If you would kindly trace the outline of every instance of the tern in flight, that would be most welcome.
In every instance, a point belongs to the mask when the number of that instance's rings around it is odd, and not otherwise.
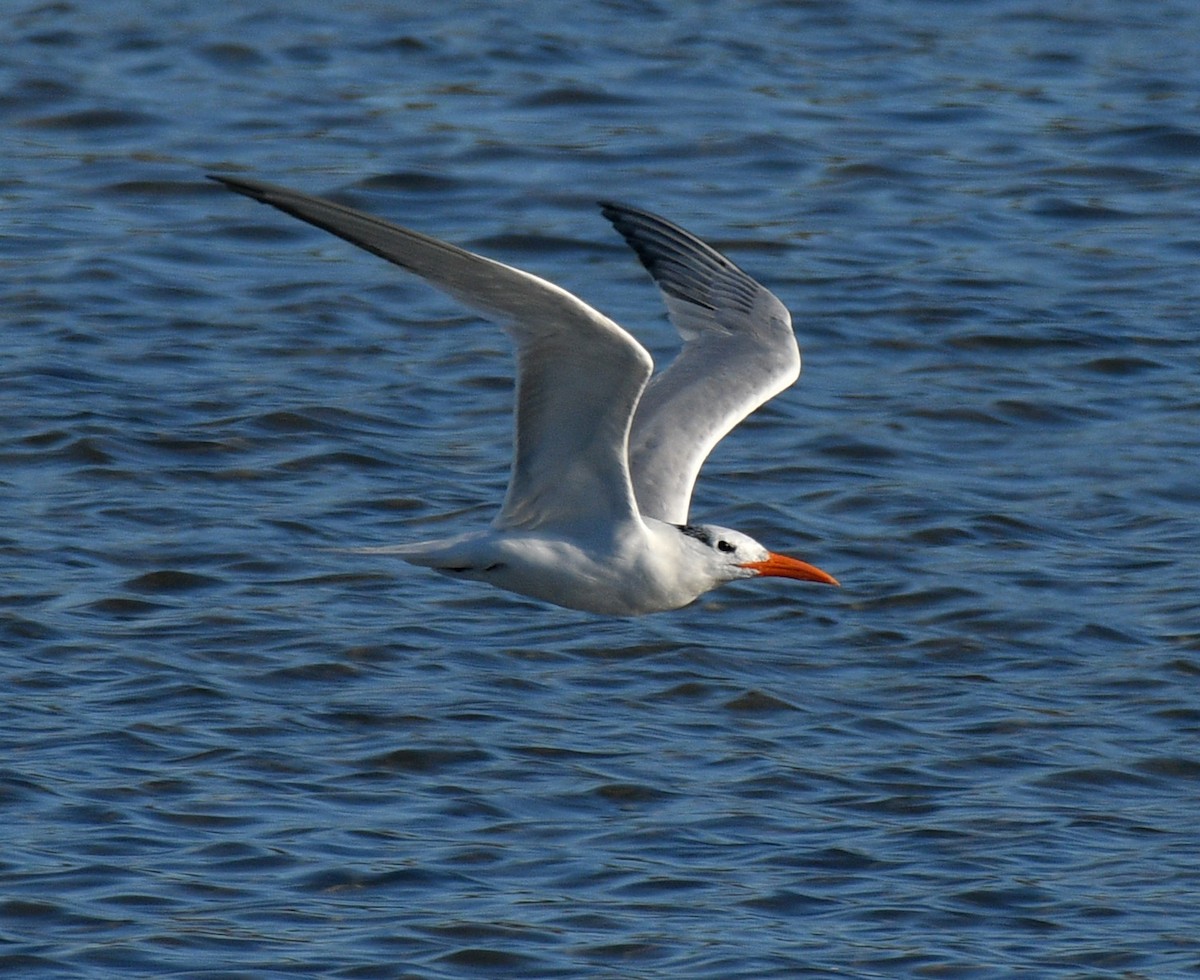
[[[669,367],[654,377],[652,357],[626,330],[569,292],[534,275],[332,201],[264,182],[214,175],[225,186],[334,234],[393,263],[502,326],[515,344],[517,368],[514,451],[509,483],[500,511],[489,527],[448,538],[357,551],[396,555],[404,561],[571,608],[607,615],[633,616],[683,607],[711,589],[734,580],[773,576],[838,585],[831,575],[803,561],[772,552],[742,532],[688,521],[690,501],[699,470],[714,446],[747,415],[796,381],[802,364],[789,313],[779,299],[713,248],[662,217],[623,204],[603,203],[599,206],[656,281],[683,346]]]

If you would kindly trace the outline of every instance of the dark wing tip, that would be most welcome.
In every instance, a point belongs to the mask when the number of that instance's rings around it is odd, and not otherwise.
[[[266,203],[272,191],[281,189],[262,182],[238,178],[229,176],[207,173],[206,178],[224,186],[229,190]]]
[[[250,186],[237,178],[219,174],[209,173],[205,175],[206,179],[219,183],[232,190],[241,190]]]
[[[686,239],[698,241],[695,237],[679,226],[652,212],[626,204],[607,200],[602,200],[597,202],[602,214],[627,238],[638,230],[649,231],[653,230]]]
[[[723,302],[732,302],[740,309],[749,310],[759,285],[724,255],[686,230],[654,213],[630,206],[602,200],[600,206],[603,214],[615,227],[665,294],[712,311]]]

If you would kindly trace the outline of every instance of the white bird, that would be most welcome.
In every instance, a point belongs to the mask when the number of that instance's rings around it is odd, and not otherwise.
[[[572,608],[602,614],[631,616],[683,607],[720,584],[762,575],[838,584],[833,577],[808,563],[772,552],[745,534],[718,526],[687,523],[691,496],[700,467],[718,441],[746,416],[799,378],[800,356],[788,311],[773,294],[700,239],[656,215],[620,204],[601,203],[602,212],[625,238],[656,282],[684,344],[671,365],[652,380],[653,362],[645,348],[619,325],[559,286],[523,271],[331,201],[258,181],[213,175],[224,186],[311,223],[399,266],[501,325],[515,344],[517,365],[514,455],[508,488],[499,513],[488,528],[449,538],[360,550],[397,556],[410,563]]]

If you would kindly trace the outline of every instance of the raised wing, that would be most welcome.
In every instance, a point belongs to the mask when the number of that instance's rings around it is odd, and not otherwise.
[[[653,367],[649,353],[621,327],[560,287],[527,273],[334,202],[270,184],[222,176],[212,176],[227,187],[315,225],[424,278],[427,282],[503,326],[516,345],[518,370],[513,465],[502,509],[493,523],[495,527],[529,529],[570,528],[575,534],[615,534],[639,519],[628,470],[626,444],[634,409]]]
[[[676,524],[686,524],[693,488],[700,468],[715,445],[747,415],[796,381],[800,371],[800,354],[788,312],[779,299],[718,252],[678,226],[646,211],[601,201],[602,211],[634,250],[661,290],[671,319],[683,340],[683,347],[669,367],[650,382],[637,407],[630,436],[630,473],[641,514]]]

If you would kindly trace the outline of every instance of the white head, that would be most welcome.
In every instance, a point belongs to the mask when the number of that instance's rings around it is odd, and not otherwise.
[[[824,571],[800,560],[772,552],[749,536],[738,531],[713,525],[674,525],[685,539],[688,552],[697,556],[701,565],[712,580],[711,588],[730,581],[759,576],[775,576],[838,585],[838,581]]]

